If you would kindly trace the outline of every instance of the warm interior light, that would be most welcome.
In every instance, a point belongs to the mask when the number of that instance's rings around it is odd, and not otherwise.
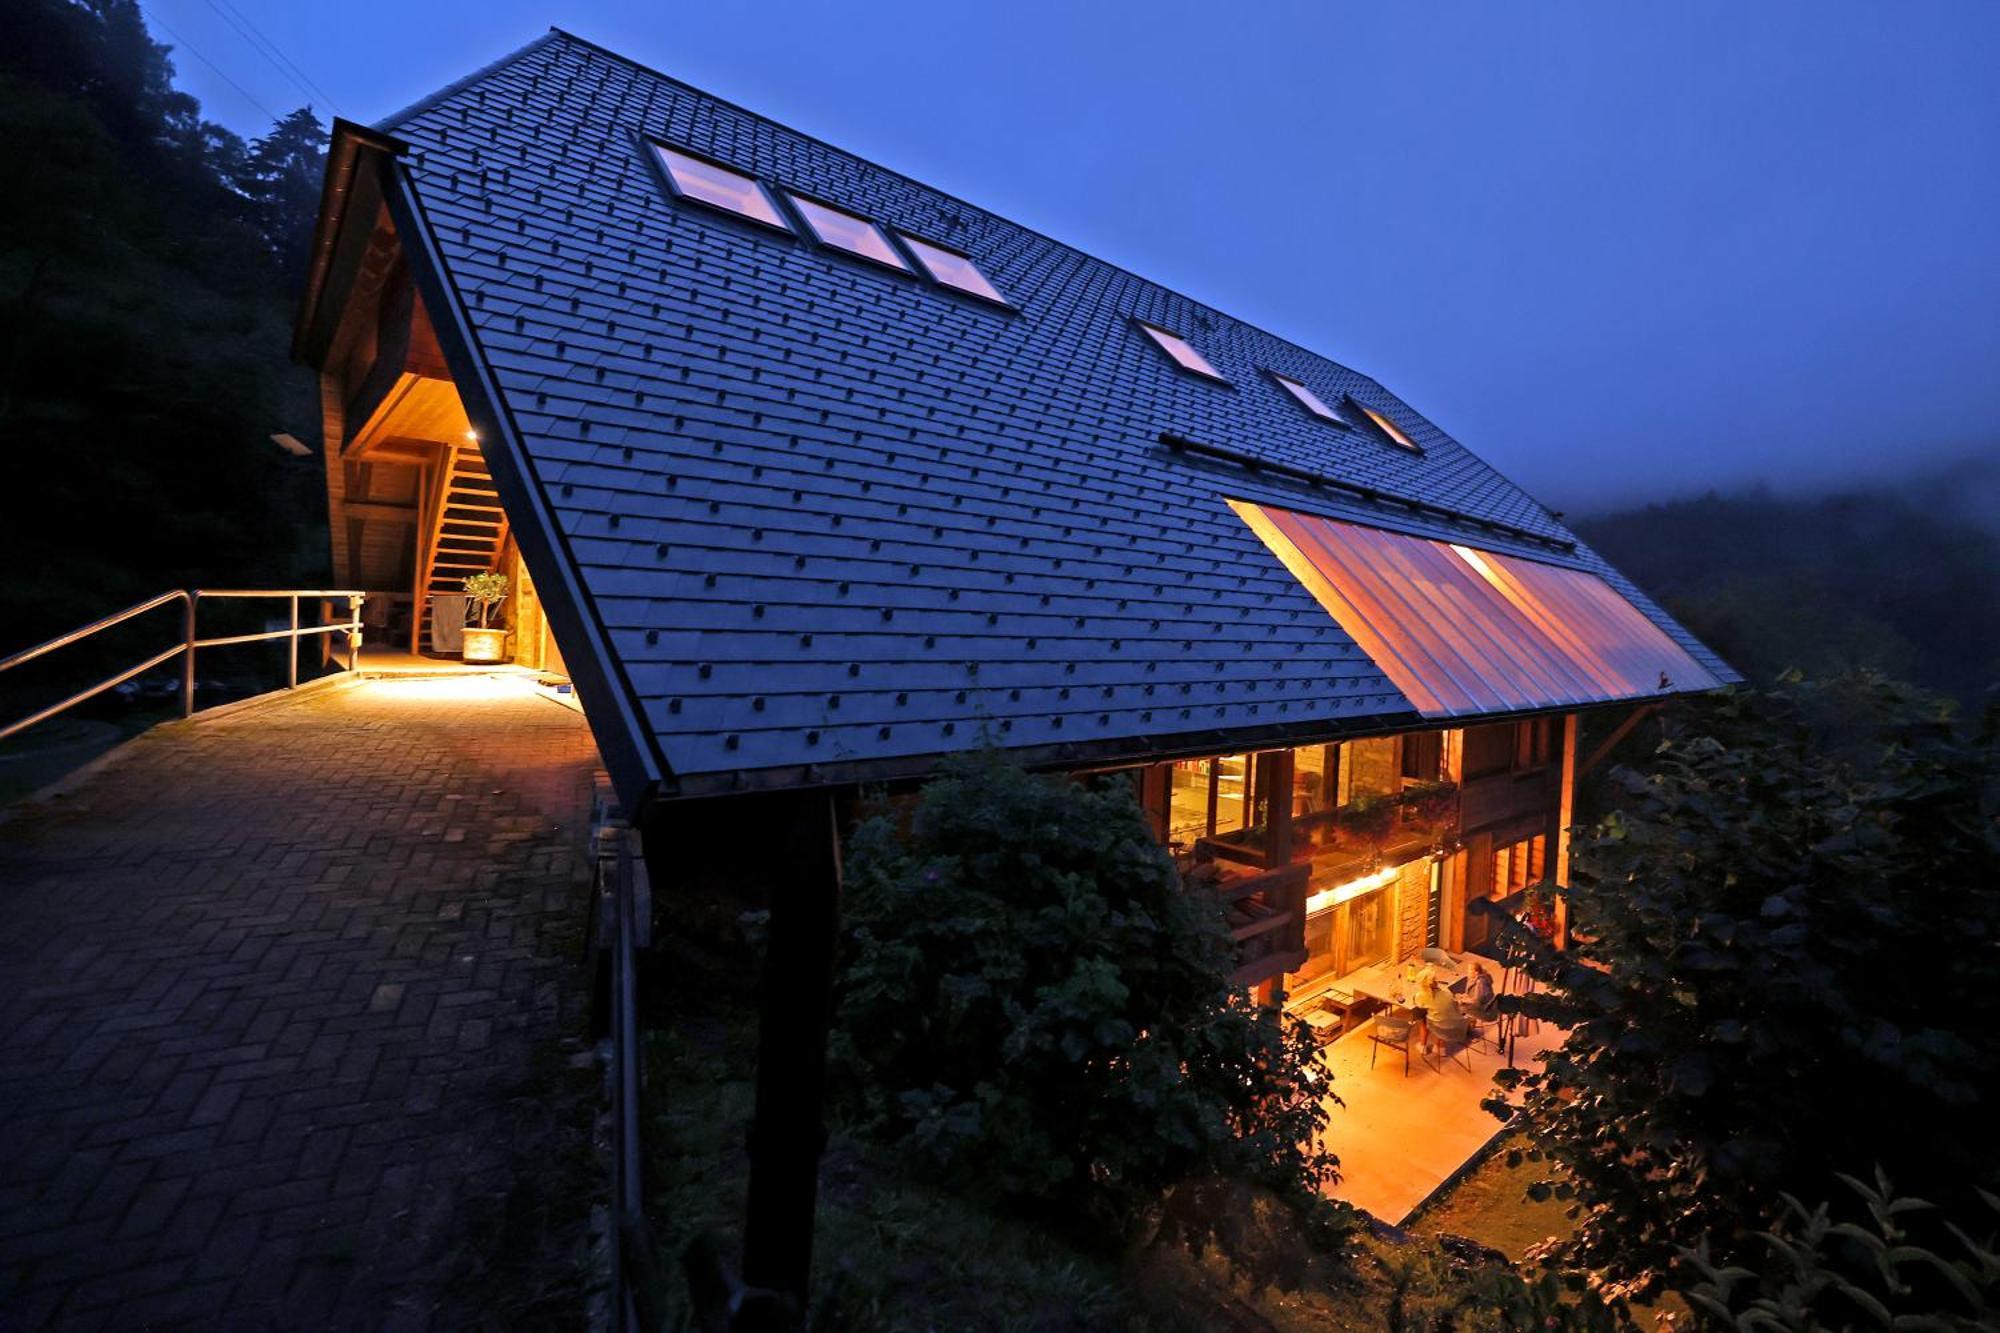
[[[1306,903],[1306,915],[1310,917],[1339,904],[1393,883],[1400,873],[1400,867],[1387,867],[1366,876],[1319,891],[1309,896]]]

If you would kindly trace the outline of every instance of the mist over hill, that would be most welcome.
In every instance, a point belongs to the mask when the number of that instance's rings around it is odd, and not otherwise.
[[[1852,667],[1873,667],[1949,695],[1971,709],[2000,677],[2000,457],[1968,457],[1901,481],[1813,496],[1781,496],[1763,487],[1729,495],[1717,492],[1577,519],[1575,530],[1753,681],[1766,681],[1792,667],[1817,675]]]

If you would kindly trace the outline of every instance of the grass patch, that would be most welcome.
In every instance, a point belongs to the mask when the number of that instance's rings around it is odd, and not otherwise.
[[[1519,1147],[1518,1136],[1510,1131],[1496,1140],[1482,1158],[1447,1192],[1427,1204],[1407,1226],[1414,1233],[1426,1236],[1448,1235],[1465,1237],[1520,1263],[1532,1247],[1548,1239],[1570,1235],[1575,1223],[1566,1215],[1569,1204],[1554,1198],[1538,1201],[1528,1198],[1527,1186],[1549,1169],[1549,1163],[1523,1160],[1517,1165],[1508,1165],[1509,1149]]]

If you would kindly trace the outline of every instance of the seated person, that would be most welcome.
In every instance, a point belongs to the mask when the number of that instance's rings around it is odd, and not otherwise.
[[[1475,960],[1471,962],[1471,971],[1466,987],[1463,1002],[1464,1009],[1475,1016],[1491,1014],[1495,995],[1492,979],[1483,964]]]
[[[1417,1020],[1423,1047],[1427,1052],[1430,1048],[1430,1027],[1432,1022],[1457,1017],[1461,1012],[1456,998],[1448,987],[1439,984],[1436,969],[1426,966],[1419,974],[1417,981],[1414,1002],[1419,1011]]]

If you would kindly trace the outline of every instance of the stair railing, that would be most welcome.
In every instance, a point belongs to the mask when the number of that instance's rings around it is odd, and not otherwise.
[[[366,594],[357,590],[310,590],[176,589],[161,594],[0,660],[0,675],[173,602],[182,603],[182,640],[141,662],[0,728],[1,741],[180,656],[182,718],[195,712],[197,650],[286,638],[289,643],[287,689],[298,685],[298,649],[301,638],[344,633],[347,637],[346,671],[355,669],[362,640],[361,607]],[[202,599],[288,599],[290,606],[289,628],[202,639],[198,633],[198,607]],[[342,599],[348,602],[348,619],[309,626],[300,625],[300,599]]]

